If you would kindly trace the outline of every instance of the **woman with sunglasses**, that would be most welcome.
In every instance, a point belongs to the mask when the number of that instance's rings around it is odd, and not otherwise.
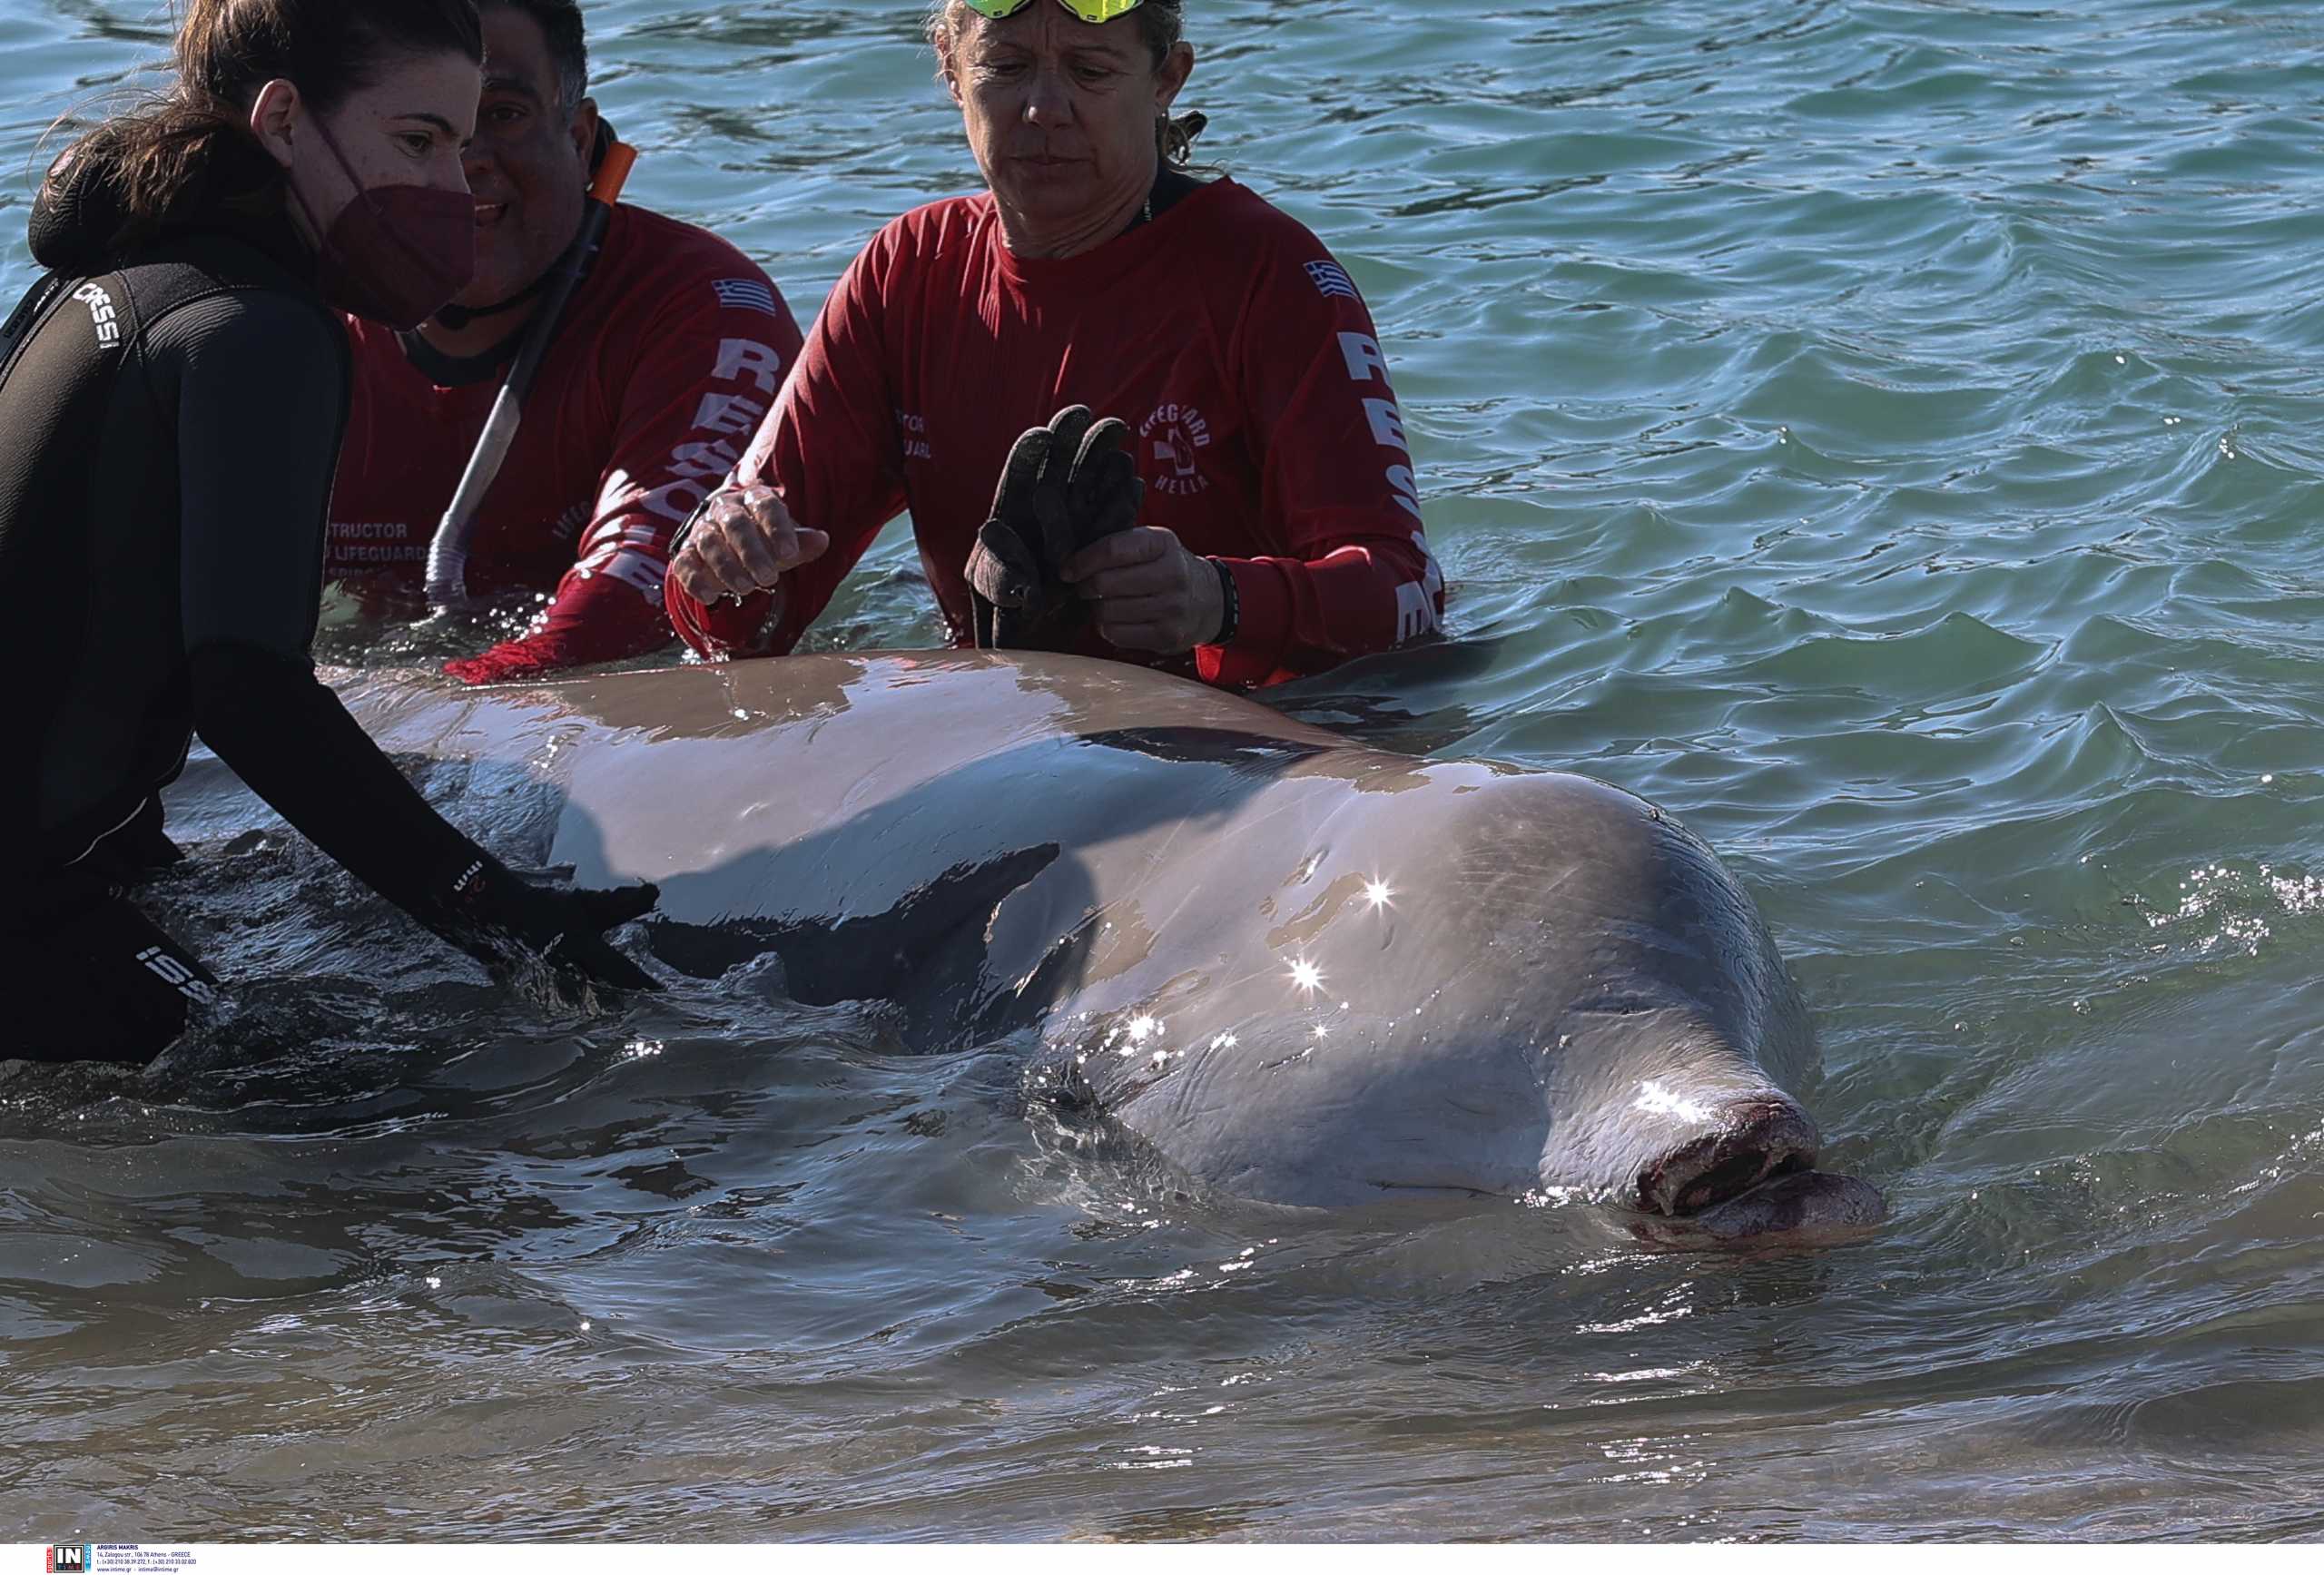
[[[464,288],[474,263],[474,217],[460,156],[478,114],[482,41],[473,0],[190,0],[177,42],[175,84],[153,107],[101,124],[59,160],[34,206],[30,246],[48,272],[0,330],[0,664],[12,684],[10,795],[0,812],[0,1059],[144,1061],[169,1046],[218,981],[124,894],[162,842],[148,811],[198,734],[251,789],[346,868],[449,940],[496,967],[543,955],[556,970],[622,988],[653,984],[600,935],[652,903],[654,891],[552,892],[523,882],[434,812],[318,679],[307,652],[318,621],[326,505],[349,404],[350,351],[339,311],[411,329]]]
[[[790,650],[887,521],[909,507],[938,604],[962,645],[979,620],[970,566],[982,527],[1010,512],[993,492],[1014,443],[1068,405],[1123,419],[1144,497],[1074,488],[1081,517],[1054,538],[1047,566],[1089,615],[1056,646],[1161,664],[1226,686],[1272,683],[1420,636],[1439,625],[1443,580],[1427,548],[1411,457],[1375,329],[1351,278],[1307,229],[1233,180],[1200,181],[1185,166],[1200,116],[1170,117],[1195,64],[1177,0],[944,0],[931,19],[931,38],[989,191],[919,209],[889,224],[853,263],[824,307],[796,370],[728,483],[696,511],[668,584],[673,622],[709,656],[763,655]],[[1087,417],[1059,426],[1069,447],[1087,428]]]

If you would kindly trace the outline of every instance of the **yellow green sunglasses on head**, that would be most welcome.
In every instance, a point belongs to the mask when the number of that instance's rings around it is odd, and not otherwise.
[[[1085,23],[1103,24],[1137,9],[1144,0],[1058,0],[1059,4]],[[1035,0],[965,0],[971,9],[990,18],[999,20],[1013,16],[1033,4]]]

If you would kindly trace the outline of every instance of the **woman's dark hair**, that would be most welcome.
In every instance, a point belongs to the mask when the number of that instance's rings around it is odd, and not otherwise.
[[[1137,19],[1157,69],[1186,36],[1181,0],[1146,0],[1129,14]],[[1194,143],[1209,123],[1206,116],[1196,111],[1176,117],[1157,117],[1157,146],[1165,165],[1184,170],[1191,165]],[[955,36],[954,26],[966,9],[954,0],[935,0],[926,26],[930,44],[935,47]]]
[[[1137,18],[1157,69],[1184,38],[1185,28],[1181,0],[1147,0],[1131,14]],[[1157,117],[1157,134],[1158,151],[1165,166],[1183,170],[1192,165],[1194,143],[1208,124],[1208,117],[1198,111],[1177,115]]]
[[[104,121],[71,148],[51,173],[52,184],[65,178],[81,190],[102,182],[111,212],[119,215],[112,249],[126,251],[204,206],[220,203],[260,214],[279,200],[283,176],[248,129],[248,111],[269,82],[288,78],[318,113],[329,113],[375,83],[399,59],[455,51],[480,64],[484,46],[476,0],[184,0],[171,64],[173,82],[145,106]]]

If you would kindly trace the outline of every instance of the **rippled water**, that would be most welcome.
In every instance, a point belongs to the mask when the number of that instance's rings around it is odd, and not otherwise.
[[[551,1024],[499,999],[199,771],[182,804],[211,858],[162,901],[245,988],[239,1017],[152,1075],[0,1074],[0,1536],[1359,1537],[2310,1536],[2324,1533],[2324,460],[2313,401],[2324,332],[2323,21],[2311,5],[2101,0],[2071,8],[1706,0],[1470,7],[1221,0],[1191,7],[1216,158],[1320,230],[1365,287],[1389,345],[1453,590],[1453,645],[1311,683],[1282,703],[1394,748],[1574,766],[1661,802],[1716,843],[1754,890],[1818,1008],[1829,1076],[1813,1101],[1843,1165],[1888,1189],[1896,1221],[1867,1247],[1754,1262],[1637,1255],[1581,1209],[1315,1216],[1178,1198],[1019,1109],[1011,1047],[928,1058],[874,1009],[806,1010],[735,979],[604,1022]],[[877,222],[972,176],[904,6],[598,3],[599,95],[645,157],[634,195],[725,231],[765,261],[804,315]],[[158,44],[142,7],[77,0],[0,14],[0,231],[16,232],[40,128]],[[818,638],[866,646],[931,637],[908,548],[891,539]],[[0,255],[11,293],[29,277],[19,240]]]

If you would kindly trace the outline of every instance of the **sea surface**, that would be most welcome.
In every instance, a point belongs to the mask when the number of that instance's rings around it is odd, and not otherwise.
[[[1275,694],[1275,704],[1395,750],[1578,769],[1658,801],[1718,847],[1763,907],[1818,1013],[1828,1161],[1886,1189],[1894,1221],[1863,1246],[1753,1259],[1615,1248],[1582,1207],[1298,1216],[1143,1188],[1135,1168],[1075,1152],[1023,1107],[1009,1048],[920,1055],[880,1012],[697,986],[615,1020],[554,1020],[505,999],[281,831],[212,838],[154,901],[239,984],[233,1013],[150,1072],[0,1068],[0,1539],[2318,1538],[2324,1518],[2324,8],[2295,3],[1646,0],[1473,7],[1390,0],[1196,0],[1206,154],[1319,231],[1362,284],[1384,332],[1451,585],[1451,642]],[[643,157],[632,198],[723,231],[765,262],[804,319],[881,221],[976,179],[907,4],[594,2],[597,96]],[[119,88],[167,39],[143,4],[14,0],[0,27],[0,286],[29,282],[20,226],[49,123]],[[905,537],[891,532],[814,637],[824,647],[926,645],[936,633]],[[211,774],[180,805],[194,832],[245,812]],[[334,629],[331,661],[397,661]]]

